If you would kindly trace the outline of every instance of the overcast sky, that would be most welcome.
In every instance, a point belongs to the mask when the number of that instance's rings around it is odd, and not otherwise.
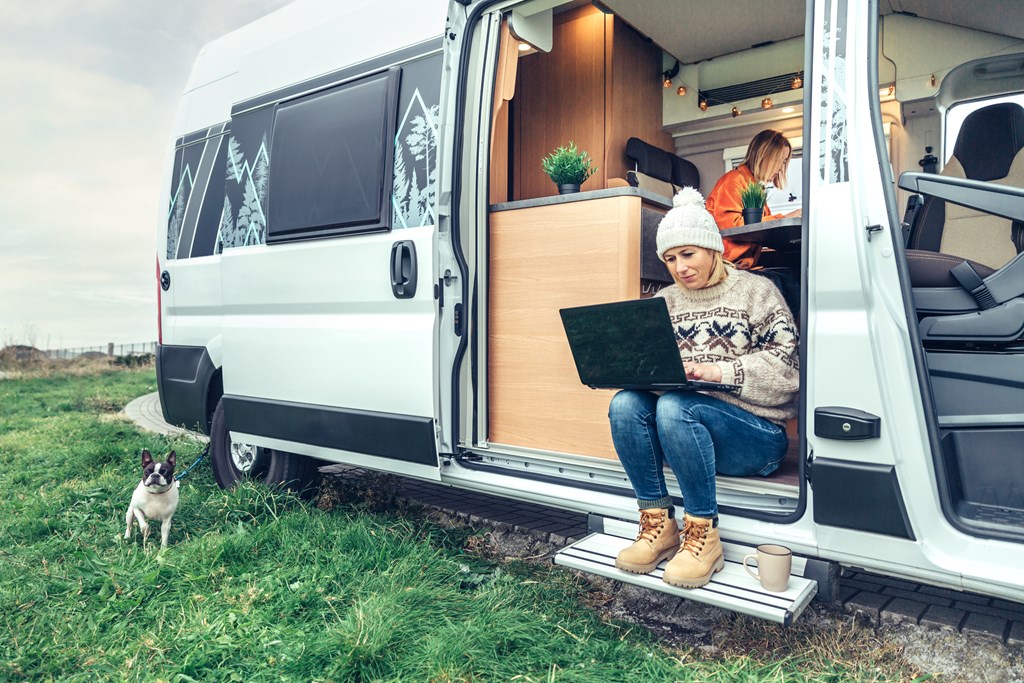
[[[156,224],[163,164],[170,146],[170,129],[176,105],[200,46],[285,4],[286,0],[7,0],[0,2],[0,129],[3,139],[0,155],[0,345],[31,342],[40,349],[156,340]]]

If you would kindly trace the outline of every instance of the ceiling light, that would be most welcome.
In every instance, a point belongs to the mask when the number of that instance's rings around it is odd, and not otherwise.
[[[665,88],[667,88],[671,87],[672,83],[672,79],[668,77],[664,77],[663,84]]]
[[[699,102],[699,108],[703,111],[707,111],[708,107],[708,102],[706,98],[701,98]]]
[[[518,46],[519,51],[525,52],[530,50],[534,48],[529,44],[525,42],[520,42]]]
[[[781,109],[781,113],[788,114],[793,113],[796,109],[793,107],[785,107]]]
[[[797,89],[801,88],[803,84],[802,78],[798,73],[792,80],[791,85],[792,89]]]
[[[681,96],[685,96],[687,93],[687,89],[686,87],[681,85],[677,89],[677,95]]]
[[[761,102],[762,109],[767,110],[773,108],[773,100],[769,97],[765,97]]]
[[[731,114],[732,112],[732,117],[736,117],[740,115],[742,113],[740,109],[738,107],[734,106],[732,108]]]

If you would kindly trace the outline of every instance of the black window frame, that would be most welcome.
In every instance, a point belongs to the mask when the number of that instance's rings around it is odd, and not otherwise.
[[[385,232],[393,230],[392,186],[394,181],[395,136],[397,132],[398,100],[402,67],[395,66],[366,73],[323,88],[275,103],[270,140],[270,159],[275,160],[276,129],[279,111],[297,103],[314,101],[318,98],[356,86],[383,75],[386,80],[384,130],[381,138],[383,173],[380,188],[378,220],[370,222],[353,222],[275,230],[271,220],[272,212],[270,208],[274,201],[273,162],[268,180],[266,244],[272,244],[345,235]]]

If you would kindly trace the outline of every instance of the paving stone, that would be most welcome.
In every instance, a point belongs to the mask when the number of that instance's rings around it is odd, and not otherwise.
[[[964,592],[946,588],[924,585],[918,588],[917,592],[937,597],[949,599],[952,602],[962,598]]]
[[[881,594],[868,591],[862,591],[847,602],[844,606],[845,611],[853,613],[862,613],[870,617],[874,620],[877,620],[882,609],[892,598]]]
[[[933,605],[948,607],[952,605],[953,601],[949,599],[941,597],[924,594],[914,591],[903,590],[889,587],[885,587],[881,592],[884,594]]]
[[[880,584],[867,582],[856,579],[848,579],[844,577],[841,580],[841,586],[849,586],[857,589],[871,592],[880,593],[884,587]]]
[[[561,549],[582,538],[587,534],[582,533],[577,530],[574,534],[571,529],[567,531],[559,532],[552,532],[550,535],[550,542]]]
[[[971,593],[960,591],[953,591],[955,601],[981,605],[990,605],[991,599],[987,597]],[[921,589],[922,592],[929,592],[933,590],[938,590],[928,586],[923,586]]]
[[[501,515],[500,519],[505,522],[514,525],[527,525],[536,521],[536,517],[531,514],[520,513],[513,513],[506,515]]]
[[[974,613],[1011,620],[1017,619],[1021,616],[1019,612],[1000,609],[985,605],[976,605],[964,602],[956,602],[953,606]]]
[[[540,531],[528,524],[518,524],[514,527],[517,532],[531,535],[546,538],[550,535]]]
[[[1017,622],[1013,622],[1010,627],[1007,639],[1007,643],[1012,646],[1017,646],[1024,645],[1024,621],[1019,621]]]
[[[845,603],[851,598],[859,592],[858,588],[851,586],[841,585],[839,595],[839,603]]]
[[[965,611],[949,607],[934,605],[930,605],[920,620],[921,625],[937,628],[945,628],[958,631],[963,620],[967,613]]]
[[[1002,609],[1012,612],[1015,612],[1021,615],[1021,621],[1024,621],[1024,604],[1000,599],[993,599],[991,602],[991,607]]]
[[[863,573],[858,576],[858,580],[872,584],[877,584],[884,587],[890,587],[905,590],[912,590],[918,586],[911,582],[873,574]]]
[[[514,527],[507,523],[495,520],[491,520],[490,525],[492,534],[503,534],[514,533]]]
[[[883,623],[897,623],[906,622],[916,624],[924,612],[929,606],[925,603],[904,598],[894,598],[881,611],[880,618]]]
[[[1007,626],[1008,621],[1004,618],[977,613],[969,613],[960,630],[964,633],[972,633],[996,639],[1002,642]]]
[[[573,527],[570,526],[561,521],[553,521],[537,525],[535,529],[551,533],[556,532],[561,532]]]

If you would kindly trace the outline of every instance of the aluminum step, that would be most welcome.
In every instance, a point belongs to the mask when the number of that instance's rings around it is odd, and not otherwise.
[[[777,593],[765,591],[742,567],[742,557],[755,551],[755,547],[723,541],[725,568],[714,575],[711,582],[702,588],[692,589],[678,588],[661,581],[666,561],[661,563],[650,575],[637,575],[617,569],[614,565],[616,555],[635,540],[636,525],[618,520],[603,519],[603,532],[593,533],[556,553],[553,560],[556,564],[703,603],[717,606],[737,612],[761,618],[788,626],[797,619],[817,593],[818,585],[816,581],[803,577],[806,559],[794,556],[789,585],[785,592]]]

